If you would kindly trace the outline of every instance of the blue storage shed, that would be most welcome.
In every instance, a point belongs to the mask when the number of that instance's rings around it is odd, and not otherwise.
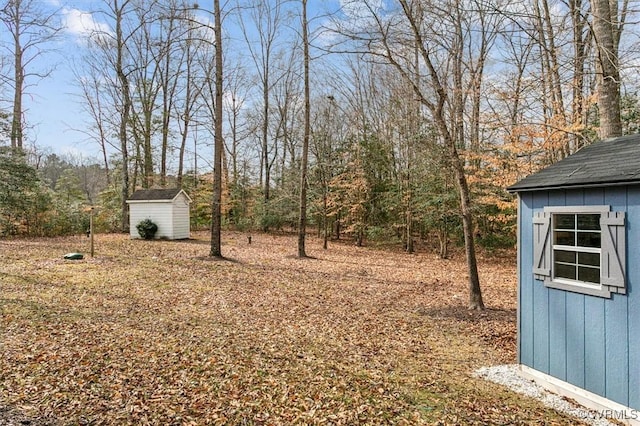
[[[518,360],[523,374],[555,392],[568,396],[587,406],[630,424],[640,424],[640,134],[593,143],[561,161],[525,178],[507,189],[518,196]]]

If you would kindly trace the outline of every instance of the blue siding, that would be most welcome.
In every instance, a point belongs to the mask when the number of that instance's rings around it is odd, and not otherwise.
[[[605,304],[605,316],[606,320],[605,327],[606,375],[605,392],[608,398],[619,402],[625,405],[629,405],[629,387],[628,383],[629,371],[629,351],[627,350],[628,340],[628,327],[627,320],[628,316],[627,303],[627,298],[621,297],[614,297],[611,303]]]
[[[519,255],[519,269],[518,273],[520,278],[519,287],[519,301],[518,305],[519,319],[519,324],[518,337],[519,343],[518,354],[520,363],[529,366],[533,366],[533,274],[529,271],[533,271],[533,259],[532,248],[525,244],[520,246]],[[533,231],[532,220],[533,214],[532,205],[533,197],[531,193],[521,194],[521,201],[519,213],[520,219],[519,229],[520,234],[519,238],[523,241],[533,241]]]
[[[533,321],[533,338],[534,354],[533,364],[534,368],[545,373],[550,374],[549,367],[549,349],[550,345],[549,326],[549,297],[548,299],[549,290],[545,286],[538,282],[533,288],[533,296],[532,300],[534,316]]]
[[[566,379],[567,357],[567,333],[566,300],[566,292],[554,289],[549,289],[549,337],[550,345],[549,362],[550,366],[549,370],[549,374],[555,377]]]
[[[605,380],[604,375],[605,371],[604,320],[604,298],[590,296],[585,298],[585,318],[586,322],[585,333],[585,389],[590,391],[599,395],[605,395]]]
[[[637,242],[640,241],[640,201],[640,187],[629,187],[627,193],[627,267],[628,313],[628,321],[629,361],[629,406],[640,410],[640,301],[637,293],[640,289],[640,270],[638,266],[640,262],[640,248]]]
[[[549,307],[549,374],[555,377],[566,379],[567,357],[567,327],[566,294],[568,292],[554,289],[548,289],[549,297],[548,303]],[[567,195],[564,191],[554,191],[549,194],[549,200],[548,205],[553,206],[562,206],[566,205]]]
[[[606,358],[605,391],[607,398],[617,401],[625,405],[629,405],[629,392],[628,379],[629,375],[628,324],[628,303],[629,297],[621,296],[615,296],[611,299],[605,301],[605,354]],[[606,190],[605,204],[611,205],[613,211],[627,211],[627,197],[626,188],[619,187]]]
[[[567,373],[565,379],[559,376],[555,376],[570,383],[583,388],[585,387],[586,362],[585,355],[585,296],[578,293],[566,292],[567,314],[567,334],[568,338],[567,349]],[[585,205],[585,196],[584,191],[578,190],[569,192],[566,198],[565,206],[578,205]]]
[[[600,297],[587,297],[585,300],[585,318],[586,322],[585,335],[585,389],[590,391],[599,395],[605,395],[605,371],[606,365],[605,358],[605,339],[604,330],[605,322],[604,309],[605,299]],[[585,192],[585,205],[604,205],[603,189],[599,188]]]
[[[542,283],[534,280],[532,292],[533,324],[533,364],[534,368],[545,373],[549,374],[549,298],[548,300],[549,290]],[[536,211],[543,209],[549,203],[549,199],[546,193],[538,193],[534,195],[533,204]]]
[[[640,205],[640,187],[617,187],[586,190],[544,191],[520,194],[519,309],[519,362],[540,371],[632,408],[640,409],[640,292],[634,293],[634,284],[640,280],[640,268],[629,269],[629,265],[640,265],[640,245],[633,243],[640,240]],[[532,215],[546,206],[560,206],[601,205],[611,205],[613,211],[627,211],[627,295],[614,294],[610,299],[548,288],[540,281],[535,280],[532,273]]]
[[[566,378],[557,377],[583,389],[585,386],[585,296],[577,293],[567,292],[566,299],[567,305],[567,373]]]

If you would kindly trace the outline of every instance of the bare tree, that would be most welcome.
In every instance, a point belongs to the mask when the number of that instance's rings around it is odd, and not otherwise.
[[[24,141],[24,129],[25,131],[23,96],[29,85],[28,80],[33,79],[40,80],[50,75],[51,69],[37,71],[34,66],[35,61],[51,48],[47,45],[55,39],[61,30],[61,26],[56,21],[56,11],[47,11],[40,0],[8,0],[0,11],[0,19],[9,31],[12,43],[6,47],[13,59],[13,78],[6,78],[13,90],[12,114],[11,121],[10,138],[12,147],[22,149]]]
[[[573,37],[574,60],[572,84],[572,128],[578,130],[570,135],[573,143],[568,150],[573,153],[586,144],[583,136],[588,120],[586,116],[588,109],[585,98],[586,98],[585,90],[587,83],[585,76],[589,51],[589,43],[592,38],[592,33],[589,25],[587,21],[587,14],[583,10],[583,0],[570,0],[569,5],[571,13],[571,17]]]
[[[121,199],[122,221],[121,228],[123,232],[129,231],[128,208],[127,201],[129,194],[129,166],[128,141],[128,128],[132,106],[128,71],[125,67],[125,48],[126,37],[123,31],[123,19],[125,12],[130,0],[125,0],[120,4],[118,0],[113,0],[112,9],[116,21],[115,40],[116,57],[115,60],[115,70],[122,98],[122,103],[120,110],[119,137],[122,160],[122,172]]]
[[[160,16],[162,29],[158,42],[160,46],[156,59],[159,71],[158,79],[162,98],[161,114],[160,185],[164,188],[167,184],[167,170],[169,143],[173,105],[176,100],[178,83],[182,72],[182,63],[189,60],[189,56],[191,52],[189,36],[190,18],[186,17],[187,23],[180,20],[181,15],[186,15],[187,11],[182,8],[177,1],[171,0],[167,6],[167,16]],[[182,148],[186,143],[184,137],[188,135],[189,123],[187,116],[189,112],[185,111],[181,148],[180,167],[182,166],[184,148]],[[189,74],[187,80],[187,97],[191,96]],[[181,24],[186,24],[186,30],[183,29]],[[186,34],[187,40],[183,44],[183,39]],[[189,100],[184,105],[189,105]]]
[[[336,100],[335,95],[327,95],[323,98],[313,102],[321,108],[317,112],[313,121],[313,131],[310,148],[314,159],[311,174],[315,178],[317,187],[319,185],[321,194],[320,207],[321,218],[318,224],[323,241],[323,248],[328,249],[329,229],[329,208],[328,203],[330,184],[334,170],[334,159],[336,156],[336,147],[338,140],[344,137],[341,131],[345,127],[344,119],[339,119],[339,111],[337,111]]]
[[[202,92],[203,88],[202,84],[197,84],[196,80],[197,74],[195,65],[195,51],[202,43],[193,35],[192,20],[189,15],[187,24],[188,26],[186,37],[182,51],[182,72],[176,75],[176,84],[178,80],[184,80],[181,90],[181,101],[171,101],[174,107],[180,134],[180,141],[178,159],[177,184],[181,187],[184,171],[184,161],[187,143],[190,131],[194,118],[197,114],[199,107],[197,102]],[[165,140],[168,136],[168,117],[164,121],[166,122],[167,132],[163,131],[163,152],[166,157],[165,146]]]
[[[266,2],[254,0],[248,13],[250,23],[255,29],[259,39],[256,44],[251,38],[251,32],[247,27],[249,23],[244,15],[240,18],[240,25],[252,60],[258,74],[262,93],[261,142],[261,163],[263,191],[263,202],[265,211],[268,211],[271,185],[271,171],[274,160],[270,156],[270,152],[274,150],[269,143],[269,132],[271,91],[273,83],[273,72],[272,63],[280,28],[282,24],[282,1]]]
[[[399,0],[404,16],[413,36],[413,41],[418,47],[420,57],[427,69],[425,78],[429,83],[432,93],[428,94],[411,73],[395,55],[388,40],[383,40],[386,56],[396,68],[412,85],[415,93],[425,107],[429,110],[447,149],[455,174],[459,192],[469,279],[469,307],[473,309],[484,309],[476,260],[472,206],[470,192],[466,177],[463,160],[458,152],[457,141],[455,137],[456,127],[456,120],[450,121],[443,110],[450,94],[447,84],[443,81],[443,77],[439,72],[438,56],[428,49],[429,42],[425,37],[423,26],[428,20],[425,15],[422,2],[406,0]],[[454,82],[454,95],[463,89],[458,83]],[[449,5],[455,8],[459,7],[459,3],[455,1]],[[463,52],[453,50],[452,54],[463,55]],[[434,7],[434,3],[427,6]]]
[[[278,161],[280,165],[279,175],[273,176],[274,188],[293,191],[287,180],[287,171],[298,173],[300,169],[300,157],[297,151],[300,146],[300,140],[303,136],[304,131],[300,124],[304,127],[304,79],[299,77],[304,74],[304,64],[300,61],[302,46],[298,45],[298,39],[290,44],[290,55],[279,55],[274,62],[274,68],[280,71],[271,91],[274,100],[270,103],[274,106],[271,116],[273,120],[271,124],[273,137],[273,157],[272,162]]]
[[[95,140],[99,144],[102,157],[103,166],[105,170],[107,186],[111,183],[108,153],[109,146],[116,148],[109,139],[110,128],[110,124],[108,108],[105,104],[103,89],[104,90],[99,73],[94,68],[89,65],[84,67],[81,74],[80,67],[74,68],[74,72],[77,83],[81,90],[80,101],[82,106],[88,117],[87,128],[77,130],[83,133],[89,138]]]
[[[223,140],[223,131],[222,127],[223,119],[223,107],[222,103],[223,95],[223,65],[222,24],[220,4],[219,0],[214,0],[215,52],[215,116],[214,123],[215,127],[214,148],[214,176],[213,189],[212,212],[211,245],[210,256],[215,257],[222,257],[221,244],[221,205],[222,183],[222,166]]]
[[[307,10],[307,0],[301,0],[302,14],[302,38],[304,62],[304,130],[300,178],[300,205],[298,229],[298,257],[307,257],[305,246],[307,214],[307,180],[308,158],[310,134],[310,99],[309,76],[309,68],[310,64],[309,47]]]
[[[366,19],[367,27],[356,32],[343,27],[342,33],[350,36],[350,40],[358,40],[368,48],[361,51],[392,66],[412,88],[419,102],[428,110],[446,149],[454,171],[460,196],[460,205],[469,278],[469,308],[474,309],[484,309],[478,272],[475,248],[473,214],[470,191],[465,170],[465,160],[459,152],[459,145],[462,135],[459,110],[460,95],[463,91],[461,69],[456,73],[456,66],[460,66],[460,59],[465,53],[459,31],[448,31],[450,26],[455,24],[456,11],[461,9],[461,3],[457,0],[441,3],[419,0],[398,0],[399,10],[391,16],[384,15],[374,2],[362,1],[357,2],[365,10],[363,15]],[[419,74],[414,73],[414,46],[418,47],[419,59],[425,70]],[[453,67],[453,72],[447,73]]]
[[[241,145],[244,140],[248,138],[250,134],[255,132],[256,129],[250,126],[249,120],[243,118],[241,114],[248,100],[251,82],[246,73],[246,69],[243,64],[235,63],[236,66],[227,72],[227,78],[224,80],[227,85],[227,90],[231,98],[230,105],[227,105],[227,122],[229,129],[229,133],[227,138],[225,138],[225,145],[230,163],[231,175],[230,177],[232,185],[236,185],[240,180],[240,168],[242,162],[240,156]]]
[[[90,70],[91,79],[85,81],[88,85],[93,83],[96,94],[88,95],[103,97],[109,101],[102,103],[105,109],[100,112],[96,110],[93,119],[100,121],[102,128],[116,135],[116,141],[112,144],[119,150],[121,167],[120,185],[121,219],[120,227],[123,233],[129,230],[128,210],[127,199],[130,191],[129,154],[129,141],[131,121],[132,101],[130,78],[133,67],[128,49],[128,43],[132,36],[139,27],[139,23],[129,19],[133,8],[135,7],[134,0],[109,0],[101,12],[110,22],[112,29],[95,29],[88,37],[88,55],[86,59],[86,65]]]
[[[158,99],[161,95],[162,83],[160,77],[163,59],[169,56],[163,43],[156,38],[154,32],[156,17],[151,15],[157,3],[153,0],[142,7],[133,8],[138,26],[137,30],[132,33],[127,44],[127,50],[131,56],[130,60],[134,65],[129,76],[131,87],[131,114],[130,118],[131,134],[135,142],[136,156],[136,169],[142,173],[142,188],[149,188],[153,183],[154,173],[153,140],[157,127],[154,121],[154,116],[159,108]]]

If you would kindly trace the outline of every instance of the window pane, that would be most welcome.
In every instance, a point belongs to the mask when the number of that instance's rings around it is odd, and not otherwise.
[[[575,229],[575,214],[554,214],[555,224],[555,229]]]
[[[600,230],[600,214],[578,214],[577,217],[577,229],[582,230]]]
[[[554,264],[555,277],[560,278],[565,278],[575,280],[576,278],[576,269],[574,265],[567,265],[556,263]]]
[[[599,284],[600,282],[600,269],[598,268],[585,267],[579,266],[578,269],[578,280],[582,281]]]
[[[599,268],[600,264],[600,254],[598,253],[579,253],[578,256],[578,263],[581,265],[598,266]]]
[[[575,264],[576,262],[576,252],[559,250],[555,250],[554,253],[554,258],[556,262],[568,263],[572,263]]]
[[[577,246],[587,247],[600,248],[601,246],[601,236],[600,232],[578,232],[577,239]]]
[[[554,231],[554,244],[558,245],[562,245],[575,246],[575,232],[569,231]]]

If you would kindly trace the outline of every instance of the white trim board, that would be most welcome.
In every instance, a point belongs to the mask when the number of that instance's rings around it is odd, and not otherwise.
[[[618,421],[622,424],[632,426],[640,426],[640,410],[630,408],[559,379],[536,370],[530,367],[520,364],[519,369],[520,374],[527,379],[533,381],[549,391],[557,394],[561,396],[570,398],[587,408],[595,411],[612,420]]]

